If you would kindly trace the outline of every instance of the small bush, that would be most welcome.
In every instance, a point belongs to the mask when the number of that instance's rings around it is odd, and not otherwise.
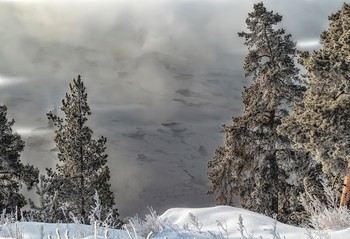
[[[300,200],[307,213],[309,213],[310,216],[308,220],[311,227],[315,229],[337,229],[346,228],[350,227],[350,210],[346,207],[339,207],[338,203],[339,199],[339,193],[337,192],[329,186],[326,181],[322,182],[326,199],[326,203],[315,195],[306,194],[301,196]]]
[[[148,237],[150,233],[153,233],[158,232],[164,229],[165,227],[165,222],[157,215],[156,211],[151,208],[148,208],[150,212],[150,213],[146,215],[144,220],[140,219],[137,215],[128,219],[128,223],[124,224],[123,227],[128,233],[130,239],[144,238]]]

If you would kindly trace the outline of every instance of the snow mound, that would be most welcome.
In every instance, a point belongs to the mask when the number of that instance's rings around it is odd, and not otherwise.
[[[171,230],[167,228],[161,232],[155,234],[153,238],[192,238],[206,238],[221,237],[233,239],[241,239],[243,238],[239,230],[239,217],[243,217],[243,224],[246,230],[245,232],[246,238],[249,238],[248,234],[256,238],[279,238],[277,232],[281,238],[292,239],[320,239],[324,238],[331,239],[346,239],[350,238],[350,228],[337,231],[311,231],[303,228],[292,226],[278,222],[274,219],[245,209],[226,206],[215,206],[217,207],[199,208],[175,208],[167,210],[161,217],[168,225],[175,225],[175,230]],[[276,224],[276,231],[273,233],[274,224]],[[190,230],[182,230],[187,227]]]
[[[350,228],[341,230],[313,231],[280,223],[271,218],[244,209],[225,206],[216,206],[218,207],[200,208],[177,208],[169,209],[158,218],[165,224],[163,230],[150,234],[148,238],[157,239],[240,239],[350,239]],[[142,239],[142,236],[135,235],[133,231],[127,232],[123,230],[109,229],[107,238],[105,228],[99,228],[96,233],[95,227],[91,225],[71,224],[24,222],[18,222],[11,224],[3,224],[0,228],[0,238],[45,239],[49,236],[53,239],[63,238],[76,239]],[[243,219],[244,230],[243,237],[239,230],[242,226],[239,225],[239,221],[240,215]]]

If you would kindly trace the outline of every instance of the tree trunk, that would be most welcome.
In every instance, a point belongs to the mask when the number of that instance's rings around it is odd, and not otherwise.
[[[79,90],[79,110],[79,130],[80,150],[80,192],[81,206],[80,210],[81,216],[85,223],[86,214],[85,209],[85,199],[84,190],[85,186],[84,173],[84,163],[83,140],[82,131],[83,127],[82,114],[81,99],[82,97]],[[78,76],[78,81],[80,78],[80,76]]]
[[[271,203],[271,210],[273,213],[274,214],[279,215],[279,210],[278,212],[279,205],[278,207],[279,201],[278,193],[279,189],[278,172],[278,167],[276,157],[276,153],[275,151],[273,155],[269,157],[270,162],[270,169],[271,169],[270,173],[271,177],[270,180],[271,180],[270,184],[272,188]]]
[[[347,173],[344,178],[344,182],[342,192],[340,203],[340,207],[345,206],[349,203],[350,195],[350,162],[348,162],[347,171]]]

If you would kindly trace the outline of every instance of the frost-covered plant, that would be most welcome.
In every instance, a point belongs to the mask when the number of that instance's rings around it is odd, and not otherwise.
[[[76,231],[75,229],[75,231],[79,234],[79,238],[82,238],[86,236],[87,234],[82,225],[83,223],[82,219],[80,219],[76,216],[75,216],[73,212],[69,212],[69,217],[74,224],[75,226]]]
[[[239,231],[243,239],[254,239],[254,235],[249,233],[248,232],[246,228],[243,223],[243,218],[240,214],[238,220],[239,220],[238,224],[239,228],[238,226],[238,231]]]
[[[345,228],[350,227],[350,210],[346,207],[339,207],[338,203],[339,201],[339,193],[337,192],[329,186],[328,186],[326,181],[322,182],[324,190],[324,194],[326,198],[326,203],[315,195],[305,194],[300,196],[300,200],[303,206],[310,216],[308,220],[311,227],[315,229],[334,229]]]
[[[92,230],[96,238],[99,235],[106,235],[106,232],[108,232],[108,229],[112,228],[116,228],[115,227],[118,222],[119,221],[117,219],[113,217],[113,212],[111,209],[110,213],[105,215],[105,218],[102,218],[102,208],[103,210],[101,203],[97,190],[95,192],[94,198],[95,202],[95,206],[91,206],[90,214],[88,218],[89,218],[90,224],[92,226]]]
[[[279,128],[293,143],[293,148],[300,150],[309,152],[315,160],[321,163],[323,171],[336,176],[338,180],[343,180],[343,191],[339,206],[347,205],[350,199],[350,142],[349,138],[350,132],[350,76],[349,72],[350,66],[350,43],[349,39],[350,31],[350,4],[344,3],[343,7],[335,13],[329,16],[329,27],[320,36],[321,49],[311,52],[302,52],[299,54],[298,61],[306,70],[306,78],[304,79],[308,84],[308,88],[304,95],[304,98],[293,106],[292,114],[282,120],[282,124]]]
[[[101,222],[101,203],[97,190],[95,190],[94,200],[95,202],[95,206],[91,206],[90,214],[88,218],[89,218],[90,224],[93,225],[96,223],[94,222]]]
[[[31,210],[25,212],[26,216],[31,218],[32,221],[43,222],[50,223],[59,221],[59,213],[57,213],[58,203],[59,205],[58,198],[58,194],[57,190],[53,190],[55,185],[54,180],[54,173],[49,169],[47,168],[48,176],[41,174],[39,177],[39,182],[35,184],[36,193],[39,197],[39,202],[37,206],[32,199],[28,199]]]
[[[87,100],[87,96],[86,89],[80,75],[78,75],[77,79],[73,79],[73,82],[69,84],[70,90],[66,95],[62,101],[61,111],[65,114],[63,118],[50,111],[47,115],[48,119],[52,121],[55,127],[55,135],[54,140],[58,149],[57,157],[60,163],[56,164],[55,181],[60,183],[54,189],[58,191],[58,201],[65,205],[68,211],[73,212],[77,217],[82,218],[86,223],[88,220],[90,206],[94,204],[94,199],[95,189],[99,192],[101,202],[104,207],[101,212],[102,215],[108,214],[110,210],[103,211],[107,209],[113,209],[116,216],[118,211],[114,206],[114,196],[109,182],[110,178],[110,171],[107,162],[108,155],[105,152],[107,139],[102,136],[97,139],[93,139],[93,132],[86,124],[88,117],[91,113]]]
[[[6,215],[6,209],[3,209],[0,220],[0,225],[3,225],[5,223]]]
[[[143,224],[146,228],[149,228],[151,232],[157,232],[163,230],[165,226],[165,222],[160,217],[152,207],[148,207],[148,209],[150,213],[145,215],[145,218]]]
[[[23,215],[21,221],[19,220],[18,215],[17,209],[16,208],[16,212],[13,213],[13,212],[5,214],[3,213],[1,220],[1,230],[3,235],[2,236],[14,238],[18,239],[22,239],[23,237],[23,228],[24,226],[22,222],[24,221]]]
[[[165,227],[165,222],[158,216],[156,212],[153,208],[149,207],[148,210],[149,208],[150,213],[146,215],[144,220],[140,219],[138,215],[135,216],[128,219],[128,223],[124,224],[123,227],[127,232],[130,238],[131,239],[136,239],[140,237],[147,237],[150,233],[154,233],[163,230]]]
[[[219,238],[227,238],[229,237],[227,224],[225,221],[225,224],[224,224],[218,220],[216,222],[219,229],[219,236],[218,234]],[[217,238],[218,238],[218,237],[214,237]]]
[[[204,224],[198,220],[200,219],[192,213],[189,213],[190,225],[189,224],[185,224],[184,227],[185,230],[194,230],[200,233],[204,232],[202,231]]]
[[[41,224],[37,226],[40,234],[40,239],[44,239],[44,228],[43,224]]]
[[[273,237],[273,239],[282,239],[286,239],[285,235],[283,238],[281,236],[277,231],[277,220],[275,220],[273,224],[273,227],[270,231],[270,233]]]
[[[247,229],[246,228],[243,223],[243,219],[241,215],[239,215],[239,219],[238,226],[239,224],[238,230],[240,233],[243,239],[252,239],[256,238],[253,233],[248,233]],[[271,235],[273,239],[286,239],[286,237],[284,236],[282,237],[277,231],[277,220],[275,220],[273,224],[273,225],[272,229],[269,230]],[[263,237],[261,236],[258,238],[263,239]],[[228,237],[229,236],[225,237],[228,238]],[[314,238],[309,238],[312,239]]]
[[[331,237],[326,231],[320,230],[315,231],[313,230],[307,229],[307,233],[306,234],[308,238],[309,239],[331,239]]]
[[[207,193],[216,193],[216,204],[238,206],[238,198],[240,199],[239,204],[244,208],[269,216],[278,214],[278,220],[287,223],[297,224],[303,218],[298,218],[302,208],[297,198],[303,188],[299,180],[304,177],[309,160],[306,154],[297,152],[291,148],[291,142],[287,137],[279,134],[276,129],[281,123],[282,118],[289,114],[289,108],[293,102],[300,100],[305,89],[300,84],[298,76],[299,71],[295,64],[296,46],[291,37],[284,29],[279,27],[282,20],[282,16],[266,9],[263,3],[256,3],[254,7],[254,11],[248,14],[247,22],[247,31],[237,34],[244,38],[248,51],[244,64],[245,76],[251,78],[252,82],[249,86],[245,87],[242,96],[244,111],[242,115],[234,117],[231,125],[223,125],[222,131],[225,135],[224,145],[216,149],[214,157],[208,164],[208,177],[212,184]]]

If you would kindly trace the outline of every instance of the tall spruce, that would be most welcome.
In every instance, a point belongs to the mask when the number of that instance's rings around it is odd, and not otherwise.
[[[26,184],[28,189],[32,188],[38,179],[39,170],[28,164],[24,165],[20,159],[20,154],[23,150],[25,145],[19,134],[13,132],[12,127],[14,124],[14,120],[8,121],[7,116],[7,106],[0,106],[0,211],[6,209],[7,212],[15,212],[17,207],[19,209],[23,207],[26,203],[24,196],[19,191],[23,183]]]
[[[343,7],[337,12],[329,17],[330,23],[328,29],[321,34],[321,40],[322,48],[311,53],[307,52],[301,52],[298,59],[299,63],[306,68],[306,74],[305,81],[309,86],[302,101],[297,103],[293,108],[293,113],[288,117],[284,119],[278,130],[288,136],[294,143],[294,148],[310,152],[316,160],[322,164],[324,172],[333,175],[339,182],[342,178],[344,183],[340,206],[348,205],[350,196],[350,69],[350,5],[345,3]]]
[[[60,162],[56,166],[56,180],[61,184],[57,189],[58,196],[58,200],[66,209],[77,217],[82,219],[88,223],[89,212],[94,204],[94,199],[95,191],[98,192],[103,208],[102,213],[103,217],[113,209],[113,214],[117,215],[117,210],[113,208],[114,204],[114,196],[110,189],[111,185],[109,184],[110,176],[110,172],[107,163],[107,155],[105,151],[106,138],[103,136],[96,140],[92,139],[93,132],[86,124],[88,119],[87,116],[91,114],[87,101],[87,95],[85,86],[79,75],[70,85],[70,94],[67,93],[63,100],[61,109],[64,114],[64,119],[50,112],[47,114],[48,118],[53,121],[56,128],[54,140],[59,151],[58,158]]]
[[[234,205],[234,198],[235,194],[240,197],[240,204],[246,208],[270,216],[276,215],[279,220],[296,224],[303,213],[303,209],[297,198],[303,189],[303,179],[306,171],[310,170],[307,154],[296,152],[291,148],[288,138],[278,134],[276,129],[281,123],[281,119],[289,114],[288,106],[302,97],[305,88],[298,83],[298,70],[295,66],[294,59],[296,53],[295,44],[291,39],[291,35],[285,33],[284,29],[276,28],[277,24],[281,22],[282,18],[279,14],[267,11],[262,2],[254,5],[254,11],[249,13],[246,22],[248,31],[237,34],[245,39],[245,44],[248,48],[248,54],[245,59],[244,68],[246,77],[251,77],[253,83],[244,89],[242,95],[244,106],[244,112],[242,116],[233,117],[233,125],[224,125],[221,132],[225,134],[225,145],[217,149],[213,160],[208,163],[209,171],[208,175],[212,185],[208,193],[217,192],[217,204],[227,204]]]

